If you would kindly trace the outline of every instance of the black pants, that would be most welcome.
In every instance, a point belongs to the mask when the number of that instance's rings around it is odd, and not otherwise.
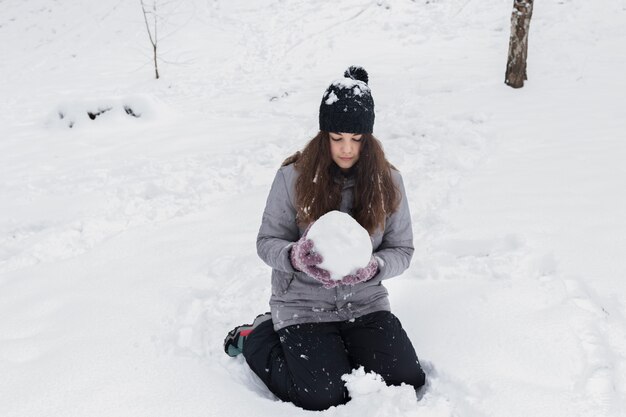
[[[414,349],[399,320],[389,311],[380,311],[363,316],[352,321],[292,325],[275,332],[271,320],[261,324],[247,337],[242,353],[251,368],[277,397],[284,401],[289,401],[302,408],[310,410],[321,410],[347,402],[349,398],[341,376],[362,365],[366,370],[379,373],[389,385],[411,384],[417,389],[424,384],[425,378]]]

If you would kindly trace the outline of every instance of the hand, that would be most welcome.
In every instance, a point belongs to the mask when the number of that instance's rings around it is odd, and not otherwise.
[[[339,284],[338,282],[331,279],[328,271],[317,266],[318,265],[323,262],[322,256],[313,250],[314,242],[306,237],[311,226],[309,225],[299,240],[292,246],[290,254],[290,260],[294,269],[304,272],[309,276],[321,282],[325,288],[331,288]]]
[[[295,270],[304,271],[308,267],[318,265],[323,261],[321,255],[313,251],[314,242],[311,240],[306,238],[306,233],[292,246],[290,254],[290,261]]]
[[[354,285],[358,283],[367,281],[374,277],[377,274],[379,266],[376,257],[372,256],[368,264],[363,268],[358,269],[354,274],[350,274],[343,277],[337,284],[350,285]]]

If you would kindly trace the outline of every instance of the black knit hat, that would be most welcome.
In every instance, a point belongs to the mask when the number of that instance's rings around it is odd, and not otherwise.
[[[335,81],[326,89],[320,105],[319,120],[320,130],[332,132],[357,133],[372,133],[374,122],[374,104],[368,84],[368,74],[362,67],[352,66],[344,72],[344,77]]]

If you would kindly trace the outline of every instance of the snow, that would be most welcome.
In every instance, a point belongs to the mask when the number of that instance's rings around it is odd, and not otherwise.
[[[148,119],[156,121],[161,113],[168,113],[164,106],[156,97],[136,95],[124,97],[104,97],[97,99],[85,99],[79,97],[73,100],[66,100],[58,104],[48,117],[45,127],[52,128],[79,128],[91,124],[103,125],[107,126],[114,125],[118,126],[123,123],[134,123]]]
[[[350,78],[345,77],[343,78],[337,79],[333,81],[332,85],[340,88],[341,89],[350,89],[354,88],[353,94],[361,96],[363,93],[361,90],[368,92],[371,91],[367,84],[363,81],[357,80]]]
[[[328,97],[325,101],[325,105],[330,105],[338,101],[338,98],[334,92],[335,91],[330,91],[329,95],[328,93]]]
[[[347,275],[353,274],[359,269],[366,267],[372,256],[372,243],[368,232],[353,218],[349,215],[340,211],[334,210],[323,215],[313,223],[306,236],[314,242],[313,250],[321,255],[323,260],[319,267],[328,271],[332,280],[340,280]]]
[[[268,310],[270,270],[256,255],[255,241],[269,187],[281,162],[315,135],[320,98],[328,85],[353,63],[366,68],[377,111],[375,131],[392,163],[402,172],[412,215],[416,250],[411,267],[401,276],[386,280],[393,312],[400,318],[428,374],[428,386],[416,397],[405,387],[384,387],[375,376],[355,370],[348,382],[353,401],[320,413],[326,416],[623,417],[626,409],[626,194],[625,144],[626,48],[626,7],[623,0],[536,2],[529,35],[529,81],[518,91],[503,85],[512,9],[511,0],[363,1],[267,1],[262,8],[246,0],[187,0],[166,3],[162,9],[160,80],[152,80],[151,53],[139,2],[72,0],[62,1],[3,1],[0,21],[0,282],[0,413],[3,417],[84,416],[124,416],[311,415],[290,404],[277,401],[248,369],[242,357],[228,358],[220,346],[228,330]],[[78,115],[75,128],[56,123],[59,107]],[[84,113],[103,104],[114,109],[91,120]],[[119,109],[128,104],[146,108],[138,119]]]

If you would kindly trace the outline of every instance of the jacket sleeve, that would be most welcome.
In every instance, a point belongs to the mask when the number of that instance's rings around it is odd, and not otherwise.
[[[256,244],[259,257],[268,265],[274,269],[286,272],[295,272],[290,260],[290,249],[294,242],[299,239],[299,231],[296,221],[296,211],[289,196],[289,192],[283,171],[280,169],[275,176],[266,204]]]
[[[383,235],[382,242],[373,255],[379,259],[379,272],[376,278],[381,280],[393,277],[401,274],[409,267],[414,251],[412,226],[409,208],[405,190],[401,174],[397,173],[397,186],[401,196],[401,200],[397,210],[387,218]]]

